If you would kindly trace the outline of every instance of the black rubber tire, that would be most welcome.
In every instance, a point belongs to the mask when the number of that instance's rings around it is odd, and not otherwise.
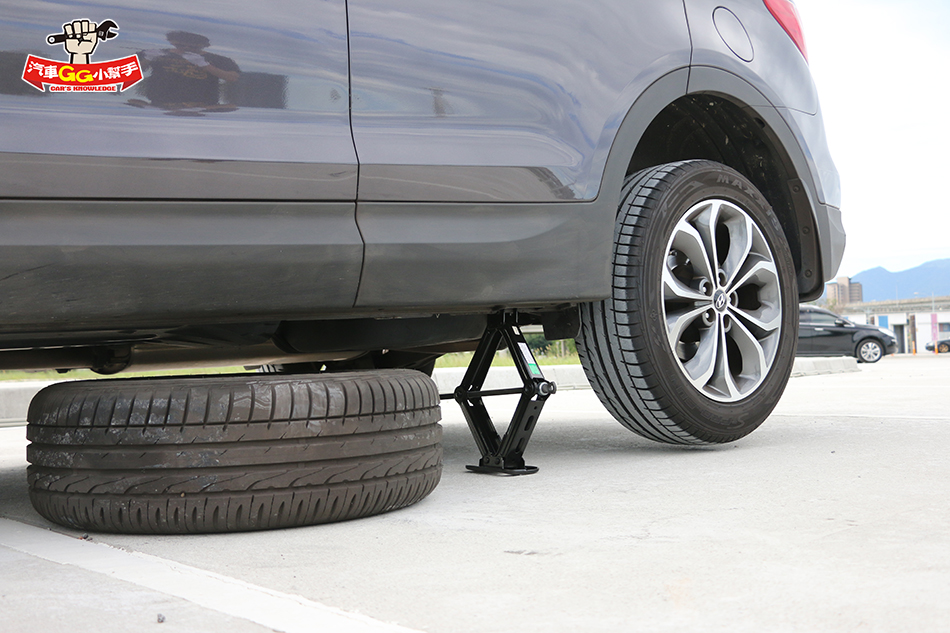
[[[428,495],[441,480],[442,458],[439,394],[431,378],[412,370],[383,370],[302,376],[245,375],[241,376],[81,381],[56,384],[41,391],[31,403],[28,415],[28,475],[30,498],[36,510],[51,522],[82,530],[127,533],[173,533],[228,532],[301,526],[370,516],[413,504]]]
[[[950,352],[950,344],[944,343],[942,343],[937,346],[938,353],[945,353]]]
[[[612,297],[604,301],[581,305],[581,331],[576,343],[585,372],[600,400],[618,421],[641,436],[663,443],[695,445],[732,442],[752,432],[765,420],[781,397],[791,372],[797,346],[798,314],[797,282],[793,260],[780,223],[764,198],[746,178],[726,166],[708,161],[685,161],[646,169],[630,177],[623,191],[616,226],[612,269],[613,283]],[[707,397],[686,378],[669,346],[663,317],[661,272],[669,239],[677,222],[695,203],[712,198],[724,199],[747,211],[764,235],[776,263],[781,297],[781,335],[772,366],[756,389],[743,400],[722,403]]]
[[[855,350],[855,355],[858,361],[862,363],[877,363],[885,354],[884,345],[875,339],[869,338],[859,342]],[[876,351],[872,349],[872,347],[876,348]]]

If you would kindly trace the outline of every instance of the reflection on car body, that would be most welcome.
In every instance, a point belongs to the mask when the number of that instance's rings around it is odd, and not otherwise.
[[[185,31],[171,31],[165,35],[172,47],[146,50],[137,53],[144,69],[151,71],[144,83],[143,93],[150,101],[130,100],[128,104],[140,107],[154,106],[166,110],[168,114],[189,115],[201,115],[200,110],[218,112],[235,110],[236,106],[219,103],[220,82],[235,83],[241,75],[238,65],[230,58],[204,51],[211,43],[209,39],[202,35]]]

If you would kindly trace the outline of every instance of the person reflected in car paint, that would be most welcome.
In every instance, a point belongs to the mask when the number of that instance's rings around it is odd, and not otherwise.
[[[242,76],[239,66],[231,58],[204,51],[211,43],[206,36],[185,31],[171,31],[165,36],[173,48],[144,50],[139,53],[139,58],[144,70],[151,71],[145,81],[143,91],[149,102],[136,99],[129,100],[129,105],[140,107],[153,106],[168,110],[167,114],[186,116],[201,116],[203,112],[226,112],[238,109],[232,105],[220,103],[220,82],[234,83]]]

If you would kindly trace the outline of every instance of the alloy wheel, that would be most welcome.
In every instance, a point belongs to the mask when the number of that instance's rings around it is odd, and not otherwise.
[[[720,402],[736,402],[752,394],[768,375],[774,361],[781,337],[782,311],[780,284],[774,256],[760,229],[745,210],[726,200],[713,199],[700,202],[689,209],[675,227],[668,243],[662,282],[662,302],[669,346],[681,369],[693,386],[705,396]]]

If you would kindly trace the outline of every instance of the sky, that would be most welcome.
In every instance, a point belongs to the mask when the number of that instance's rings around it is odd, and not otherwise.
[[[829,145],[842,181],[842,212],[848,242],[838,275],[851,276],[879,265],[894,273],[936,259],[950,258],[950,186],[950,147],[950,0],[795,0],[803,23],[810,65],[819,93]]]

